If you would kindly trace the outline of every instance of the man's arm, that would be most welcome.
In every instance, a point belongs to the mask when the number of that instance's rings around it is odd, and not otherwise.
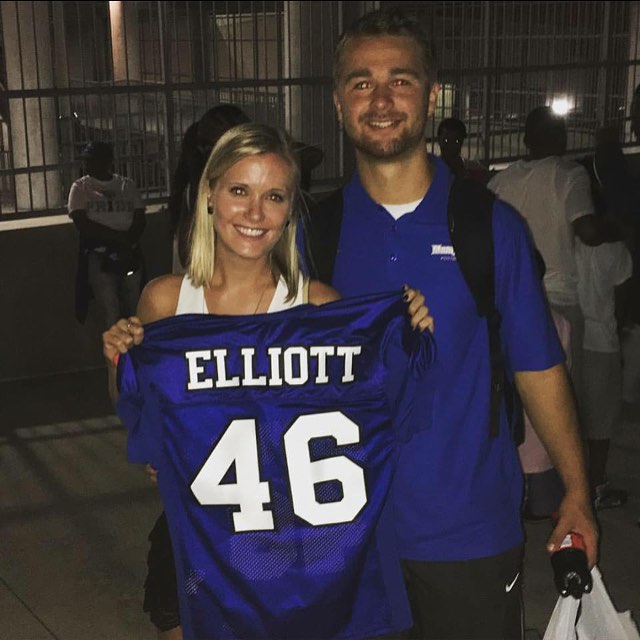
[[[515,381],[526,411],[538,435],[548,451],[565,486],[565,496],[559,508],[559,518],[547,544],[547,549],[551,552],[558,549],[564,537],[571,531],[581,534],[585,542],[589,564],[593,566],[597,561],[598,532],[592,509],[575,404],[565,366],[561,364],[542,371],[522,371],[515,374]]]
[[[93,241],[102,242],[112,242],[129,244],[127,231],[118,231],[96,222],[89,219],[86,210],[80,209],[69,212],[69,214],[82,238]]]
[[[620,231],[604,216],[596,215],[592,195],[591,180],[585,167],[577,163],[571,162],[567,165],[566,181],[562,195],[565,214],[570,222],[574,233],[586,246],[597,246],[606,242],[612,242],[620,239]]]
[[[622,234],[619,227],[608,218],[592,214],[580,217],[572,222],[572,227],[575,234],[583,243],[589,246],[598,246],[603,243],[618,241],[622,239]]]

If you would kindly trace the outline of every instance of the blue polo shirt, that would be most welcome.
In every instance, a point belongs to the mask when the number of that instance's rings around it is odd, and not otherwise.
[[[344,212],[332,284],[345,297],[393,289],[405,283],[420,289],[435,320],[436,362],[423,378],[421,393],[434,395],[422,427],[402,449],[393,491],[402,556],[407,559],[430,561],[456,561],[491,556],[508,550],[524,540],[520,515],[523,483],[518,454],[503,411],[499,435],[493,439],[489,434],[489,379],[488,335],[485,320],[478,317],[473,299],[455,260],[447,225],[447,205],[451,174],[442,160],[431,156],[435,169],[433,182],[418,208],[396,220],[366,193],[356,173],[344,190]],[[564,361],[564,355],[549,313],[534,258],[532,241],[526,224],[517,212],[501,201],[494,202],[493,230],[495,250],[496,305],[501,315],[504,352],[511,371],[544,370]]]

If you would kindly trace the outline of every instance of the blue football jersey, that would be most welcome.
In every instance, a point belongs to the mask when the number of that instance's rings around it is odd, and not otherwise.
[[[391,514],[385,502],[394,469],[396,442],[408,438],[415,424],[414,413],[428,410],[413,399],[413,382],[434,356],[431,334],[412,332],[401,296],[395,292],[319,306],[304,305],[273,314],[236,317],[201,315],[178,316],[147,325],[143,344],[131,350],[119,363],[119,413],[129,430],[129,460],[152,463],[159,471],[159,485],[168,520],[175,556],[184,638],[249,639],[371,638],[412,626],[398,558]]]

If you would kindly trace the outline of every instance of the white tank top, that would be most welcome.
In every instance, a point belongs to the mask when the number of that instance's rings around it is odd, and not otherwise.
[[[190,314],[207,314],[209,313],[206,303],[203,287],[195,287],[189,277],[185,275],[182,280],[177,307],[175,315]],[[267,313],[276,312],[300,305],[308,302],[308,283],[300,273],[299,280],[298,291],[296,296],[293,300],[285,301],[288,291],[284,278],[280,277],[270,304]]]

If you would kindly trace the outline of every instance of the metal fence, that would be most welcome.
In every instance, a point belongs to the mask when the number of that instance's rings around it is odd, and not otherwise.
[[[467,155],[489,164],[509,161],[526,154],[522,142],[522,130],[527,113],[536,106],[549,105],[566,114],[569,134],[568,146],[570,153],[583,153],[593,148],[595,131],[604,125],[616,127],[621,141],[625,145],[633,144],[629,123],[629,107],[634,88],[640,83],[640,51],[638,41],[640,26],[640,3],[587,1],[441,2],[381,2],[385,5],[402,6],[420,19],[431,34],[443,90],[442,98],[434,127],[440,118],[453,115],[465,121],[469,134],[465,150]]]
[[[325,160],[314,176],[321,180],[333,178],[341,172],[340,142],[333,112],[330,73],[332,51],[340,31],[339,2],[4,2],[0,4],[0,199],[2,220],[63,212],[71,182],[82,174],[79,152],[89,139],[113,143],[116,171],[133,178],[148,203],[166,201],[182,138],[187,128],[209,108],[220,103],[232,103],[244,110],[251,119],[287,128],[297,140],[322,148]]]
[[[78,153],[87,140],[104,140],[114,144],[117,171],[134,179],[148,203],[165,202],[184,131],[209,108],[219,103],[235,103],[253,119],[285,127],[296,139],[321,148],[325,159],[314,173],[315,183],[331,182],[345,173],[342,142],[333,112],[331,77],[332,52],[342,27],[364,9],[380,5],[403,6],[418,17],[431,32],[443,90],[427,136],[433,148],[435,127],[443,117],[454,115],[465,121],[469,132],[465,154],[490,164],[522,156],[521,132],[525,116],[532,107],[553,102],[567,109],[570,151],[585,151],[592,147],[594,130],[605,124],[615,124],[625,145],[632,144],[627,117],[631,93],[640,79],[638,54],[639,2],[590,2],[578,0],[565,2],[144,2],[0,2],[0,220],[63,212],[70,184],[82,173]]]

